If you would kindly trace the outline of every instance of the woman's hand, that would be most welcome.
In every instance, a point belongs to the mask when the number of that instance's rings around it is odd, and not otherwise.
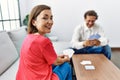
[[[54,63],[54,65],[59,65],[65,62],[71,61],[70,60],[70,59],[68,55],[59,55]]]

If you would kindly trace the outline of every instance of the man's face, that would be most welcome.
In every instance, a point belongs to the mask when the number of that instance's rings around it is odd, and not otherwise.
[[[85,19],[86,25],[89,27],[87,28],[91,28],[94,24],[96,20],[96,17],[95,16],[91,16],[87,15]]]

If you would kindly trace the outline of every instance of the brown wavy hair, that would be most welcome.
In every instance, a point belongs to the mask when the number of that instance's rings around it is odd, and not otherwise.
[[[28,24],[27,33],[30,34],[38,32],[37,28],[32,24],[32,20],[36,20],[37,16],[44,10],[51,10],[51,8],[49,6],[45,5],[38,5],[34,7],[31,12],[29,16]]]

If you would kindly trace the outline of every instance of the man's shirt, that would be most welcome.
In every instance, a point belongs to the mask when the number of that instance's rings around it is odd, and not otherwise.
[[[100,46],[104,46],[108,44],[108,39],[107,39],[103,30],[102,27],[98,26],[100,25],[94,24],[95,25],[90,28],[89,29],[85,23],[82,25],[78,25],[75,29],[72,37],[71,44],[72,42],[72,47],[78,49],[84,48],[83,47],[83,43],[84,41],[89,39],[90,37],[90,36],[98,34],[100,36],[98,40],[101,42]]]

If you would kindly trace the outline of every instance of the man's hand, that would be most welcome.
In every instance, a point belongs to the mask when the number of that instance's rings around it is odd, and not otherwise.
[[[83,45],[84,47],[91,46],[90,41],[91,40],[87,40],[85,41],[84,41]]]
[[[93,40],[92,41],[94,46],[99,46],[100,45],[100,41],[96,39],[95,39]]]
[[[99,46],[100,45],[100,41],[96,39],[92,40],[88,40],[84,41],[83,45],[84,47],[91,46]]]

